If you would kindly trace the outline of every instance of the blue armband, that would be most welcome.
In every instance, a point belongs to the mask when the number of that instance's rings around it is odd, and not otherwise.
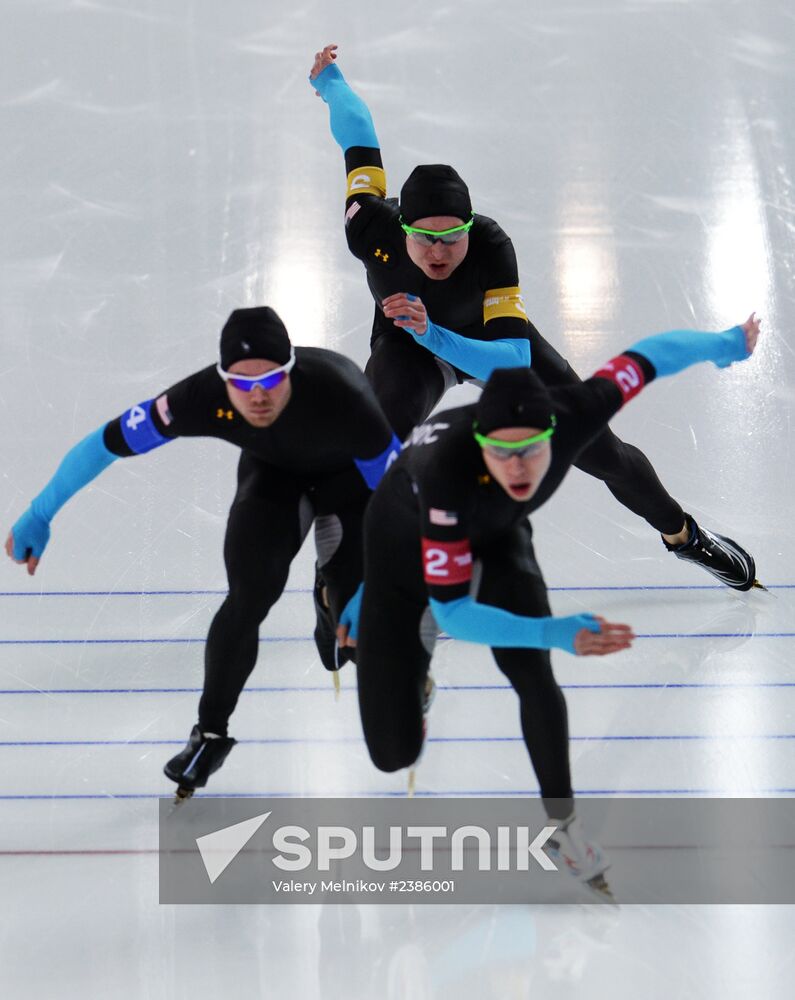
[[[14,559],[25,559],[29,555],[40,557],[49,539],[51,520],[62,506],[79,490],[98,475],[118,457],[107,449],[104,443],[104,426],[79,442],[65,455],[54,476],[12,528],[14,543]]]
[[[360,584],[355,593],[349,600],[340,615],[339,621],[339,625],[347,627],[349,639],[358,639],[358,631],[359,621],[363,591],[363,583]]]
[[[471,376],[485,381],[489,378],[494,369],[506,367],[529,367],[531,362],[530,344],[526,338],[509,338],[491,341],[476,340],[468,338],[433,323],[429,318],[425,334],[421,335],[412,330],[408,330],[418,344],[438,357]]]
[[[744,330],[739,325],[723,332],[715,333],[686,330],[676,330],[658,334],[642,339],[628,349],[643,356],[654,366],[657,376],[673,375],[699,362],[710,361],[722,368],[749,357]]]
[[[430,607],[438,625],[452,638],[486,645],[496,648],[535,648],[544,649],[559,648],[574,654],[574,638],[583,627],[593,632],[600,632],[600,625],[593,615],[587,614],[563,617],[550,616],[534,618],[517,615],[496,607],[475,602],[471,597],[464,597],[448,602],[441,602],[430,598]]]
[[[379,144],[370,112],[363,100],[351,90],[338,67],[331,63],[314,79],[309,78],[311,84],[329,107],[331,133],[344,152],[355,146],[378,148]]]
[[[393,432],[391,441],[385,450],[377,456],[368,460],[354,458],[354,462],[370,490],[375,490],[382,477],[394,460],[400,455],[402,444]]]
[[[152,419],[151,411],[154,400],[148,400],[131,408],[120,419],[120,427],[125,441],[134,454],[143,454],[167,443],[172,440],[159,432]]]

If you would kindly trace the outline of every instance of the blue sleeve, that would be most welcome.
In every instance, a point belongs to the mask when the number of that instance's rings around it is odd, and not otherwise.
[[[355,464],[369,488],[374,491],[385,472],[400,453],[402,445],[397,436],[393,434],[390,443],[382,453],[369,460],[359,459],[354,459]]]
[[[515,338],[490,341],[473,340],[462,336],[431,322],[429,318],[425,334],[421,336],[412,330],[408,330],[418,344],[448,363],[474,377],[486,381],[494,369],[506,367],[530,367],[531,357],[529,340],[522,338]]]
[[[641,340],[628,349],[645,357],[654,366],[657,376],[673,375],[699,362],[712,361],[719,367],[726,367],[749,356],[744,332],[739,325],[719,333],[702,332],[689,330],[677,330],[654,335]]]
[[[104,445],[104,427],[92,433],[73,447],[62,460],[54,476],[12,528],[14,543],[14,559],[25,559],[29,554],[40,558],[49,538],[49,524],[57,512],[72,496],[109,466],[117,457]]]
[[[332,64],[326,67],[314,80],[310,79],[311,84],[329,107],[331,133],[344,152],[354,146],[380,148],[370,113],[364,101],[351,90],[338,67]]]
[[[431,598],[430,607],[438,625],[452,638],[486,645],[497,648],[510,648],[514,647],[546,649],[559,648],[574,654],[574,638],[581,629],[586,628],[593,632],[600,632],[600,626],[593,616],[588,614],[564,617],[549,617],[532,618],[513,614],[502,609],[477,603],[469,596],[446,602],[441,602]]]

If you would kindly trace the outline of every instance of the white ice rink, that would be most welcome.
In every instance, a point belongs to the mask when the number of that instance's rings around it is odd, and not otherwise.
[[[666,554],[651,529],[617,504],[603,486],[576,472],[534,521],[538,551],[558,613],[588,610],[633,624],[640,637],[633,650],[605,660],[553,656],[569,704],[575,789],[581,795],[795,795],[795,548],[792,529],[795,266],[795,12],[789,0],[460,0],[440,4],[241,0],[0,0],[0,164],[0,421],[2,425],[0,512],[8,529],[74,442],[118,413],[213,360],[220,325],[234,307],[267,303],[279,310],[296,343],[327,345],[365,362],[373,306],[360,268],[343,243],[343,160],[306,78],[316,48],[338,41],[341,68],[372,109],[393,195],[417,162],[451,162],[470,185],[476,211],[496,218],[515,241],[525,302],[536,326],[584,375],[643,335],[674,327],[724,329],[758,310],[765,336],[752,362],[723,371],[705,365],[654,385],[613,423],[617,431],[644,448],[670,492],[709,527],[732,534],[752,551],[771,594],[736,595]],[[160,769],[190,732],[202,681],[202,640],[225,587],[221,545],[238,453],[217,441],[188,441],[115,465],[62,511],[35,579],[4,558],[0,568],[0,992],[4,998],[446,998],[791,998],[795,909],[784,907],[462,907],[176,907],[157,904],[157,798],[172,792]],[[341,796],[400,792],[406,777],[376,772],[361,741],[351,667],[338,704],[311,643],[310,544],[294,564],[287,592],[261,630],[261,658],[231,724],[239,745],[209,787],[213,793]],[[485,649],[446,642],[433,665],[440,687],[417,787],[423,795],[535,795],[537,787],[521,741],[515,700]],[[450,406],[475,394],[467,387],[446,397]]]

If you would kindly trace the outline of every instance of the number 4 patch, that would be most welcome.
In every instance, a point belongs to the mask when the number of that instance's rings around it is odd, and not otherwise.
[[[171,439],[162,435],[151,419],[151,412],[153,400],[148,400],[131,408],[121,417],[121,430],[126,443],[134,454],[143,454],[166,443]]]
[[[440,542],[423,538],[422,545],[424,577],[426,582],[431,585],[454,585],[470,582],[472,577],[472,555],[469,543],[466,539],[453,542]]]

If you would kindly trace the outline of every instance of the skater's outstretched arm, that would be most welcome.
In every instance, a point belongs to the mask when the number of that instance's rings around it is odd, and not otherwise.
[[[347,198],[371,195],[382,199],[386,197],[386,181],[377,137],[370,112],[363,100],[349,87],[336,63],[338,45],[330,44],[316,54],[309,79],[316,92],[329,107],[331,133],[344,153],[348,178]]]
[[[610,622],[602,617],[591,614],[561,617],[530,618],[517,615],[492,606],[479,604],[468,596],[451,602],[430,600],[430,606],[438,625],[452,638],[487,645],[493,648],[559,648],[576,655],[604,655],[620,651],[630,647],[635,636],[630,625]],[[342,647],[356,647],[363,589],[362,584],[349,602],[340,617],[337,633],[338,644]]]
[[[760,331],[760,321],[753,312],[744,323],[718,333],[687,330],[675,330],[643,338],[605,364],[583,383],[554,389],[553,396],[570,409],[575,419],[570,419],[559,429],[558,438],[565,437],[568,445],[578,452],[584,448],[599,434],[617,412],[656,378],[676,374],[697,363],[710,361],[721,368],[750,357],[756,346]]]
[[[531,618],[515,614],[493,606],[481,604],[468,596],[445,602],[430,598],[430,606],[438,625],[452,638],[487,645],[493,648],[518,648],[561,649],[576,655],[603,655],[630,647],[634,636],[631,626],[609,622],[592,614],[557,617],[553,616]]]
[[[118,457],[109,450],[103,440],[104,427],[93,432],[73,447],[65,456],[55,474],[44,489],[34,498],[26,512],[19,518],[10,531],[5,544],[6,553],[17,563],[26,565],[29,575],[33,576],[50,536],[50,522],[61,507],[77,492],[98,475]]]
[[[398,293],[384,299],[382,303],[385,315],[409,333],[417,343],[438,357],[471,376],[486,381],[494,369],[508,367],[529,367],[531,363],[530,343],[526,336],[501,338],[496,340],[478,340],[463,336],[432,322],[421,300],[414,295]],[[526,330],[526,318],[521,324]]]
[[[50,536],[50,522],[65,503],[118,458],[143,453],[173,440],[160,431],[152,416],[153,399],[130,408],[124,415],[94,431],[68,451],[51,479],[13,526],[6,540],[5,547],[7,555],[19,564],[25,564],[29,575],[34,575]],[[112,429],[115,425],[120,430],[118,437],[127,445],[120,447],[114,443]]]
[[[755,348],[760,330],[760,322],[753,313],[745,323],[719,333],[710,333],[688,330],[669,331],[640,340],[597,372],[594,377],[611,379],[622,394],[622,402],[626,402],[654,378],[676,374],[697,363],[711,361],[721,368],[749,357]],[[456,367],[479,379],[487,380],[495,368],[530,366],[529,341],[521,339],[504,339],[497,341],[479,341],[463,337],[432,322],[419,299],[401,294],[384,299],[384,312],[410,333],[419,344]],[[645,360],[647,364],[631,364],[633,354]]]
[[[677,330],[644,338],[633,345],[630,350],[647,358],[653,366],[658,377],[675,374],[696,363],[710,361],[722,368],[747,358],[753,353],[759,337],[761,321],[752,313],[744,323],[719,333],[706,333],[690,330]]]
[[[760,333],[760,321],[753,312],[744,323],[718,333],[689,330],[678,330],[657,334],[638,341],[617,358],[613,359],[595,373],[593,377],[610,381],[619,389],[624,403],[629,400],[654,378],[676,374],[697,363],[710,361],[719,367],[727,367],[735,362],[747,359],[753,353]]]

